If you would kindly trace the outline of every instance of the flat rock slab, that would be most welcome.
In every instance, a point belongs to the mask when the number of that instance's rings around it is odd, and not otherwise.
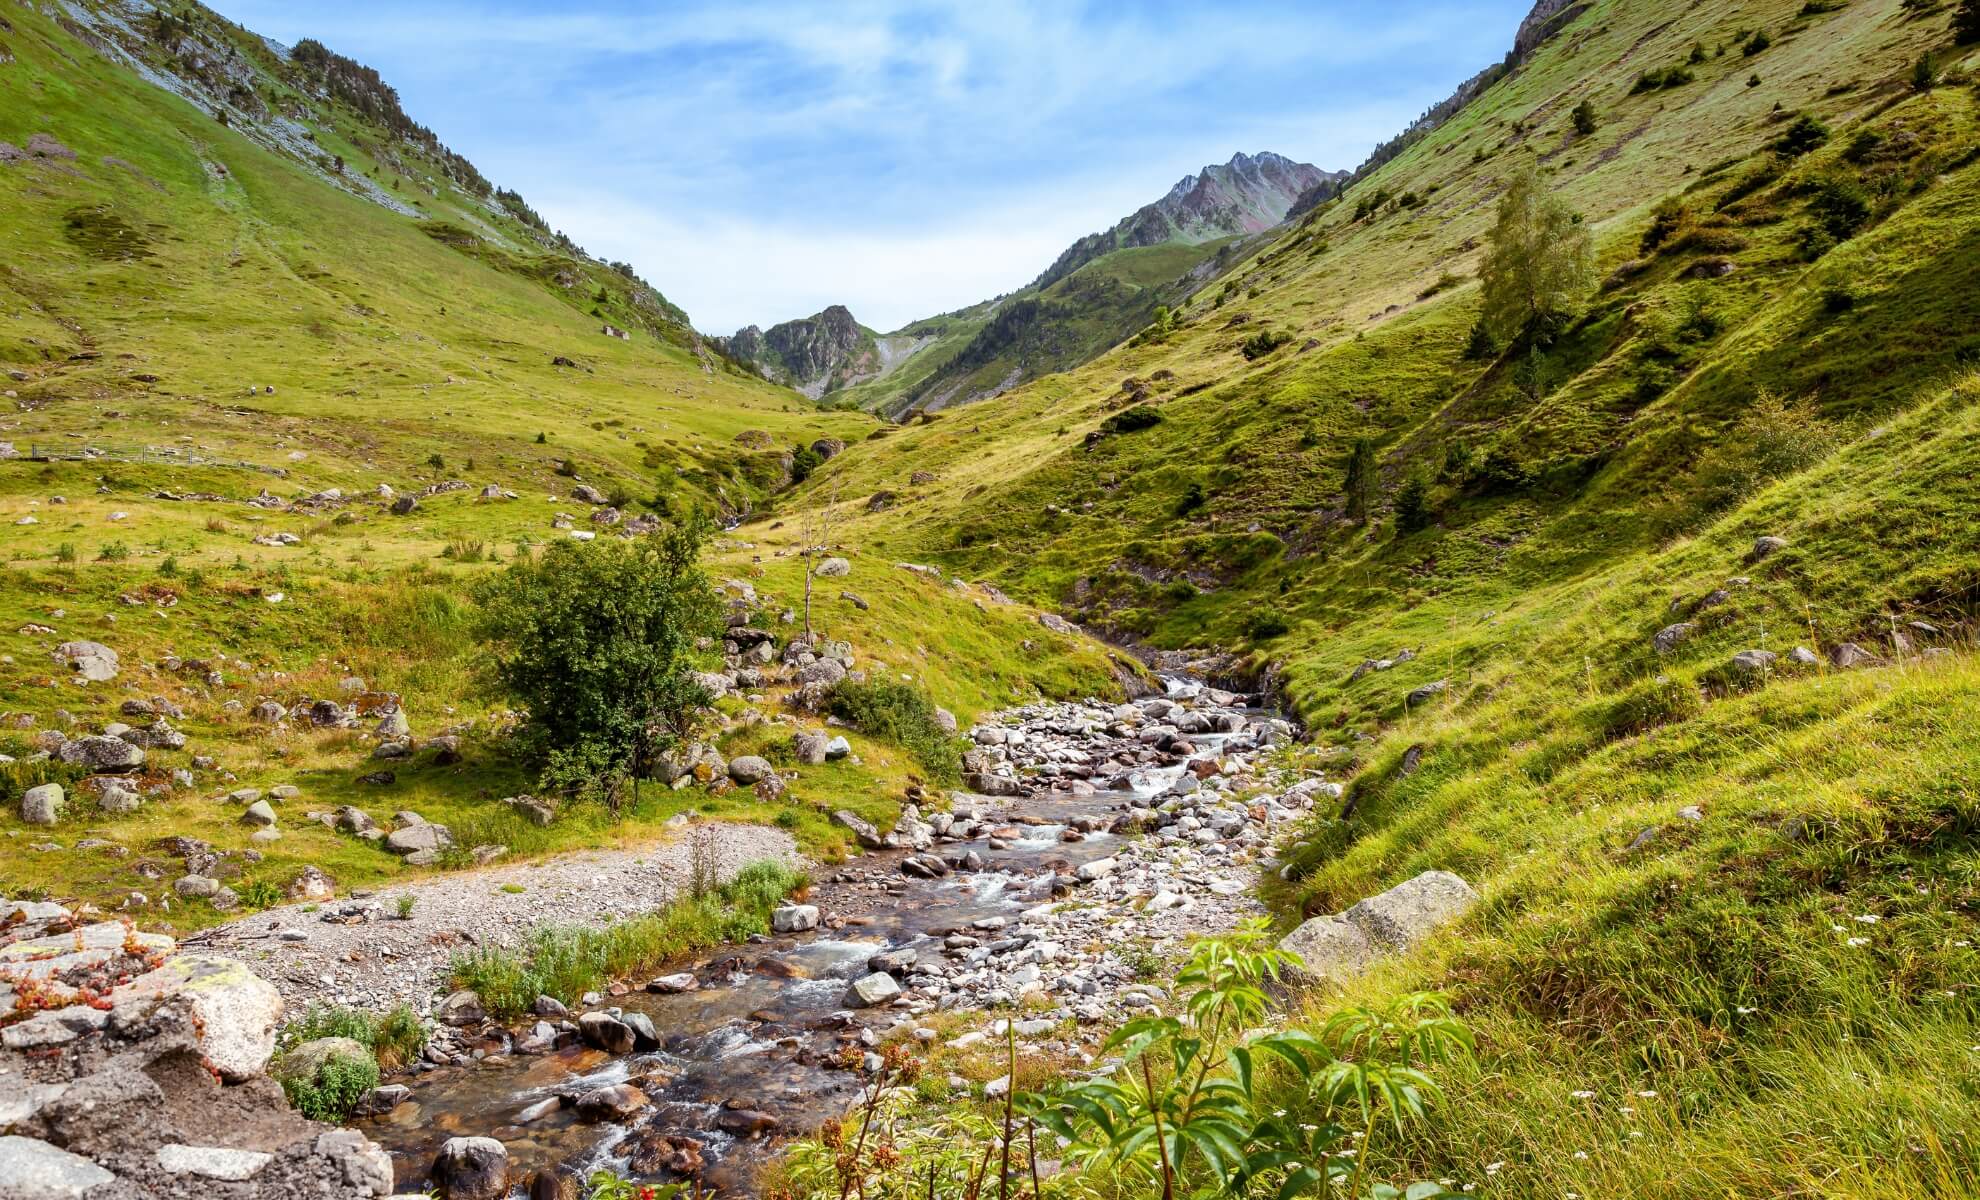
[[[240,1182],[252,1178],[274,1157],[266,1153],[226,1148],[193,1146],[175,1143],[162,1146],[157,1151],[156,1160],[161,1168],[175,1174],[190,1175],[227,1182]]]
[[[1300,955],[1306,975],[1318,978],[1344,978],[1359,973],[1381,954],[1409,949],[1437,929],[1458,919],[1481,898],[1463,879],[1449,872],[1430,870],[1378,895],[1363,899],[1341,914],[1316,916],[1301,925],[1280,941],[1281,948]]]
[[[111,1173],[88,1160],[36,1139],[14,1136],[0,1137],[0,1196],[22,1200],[79,1200],[89,1189],[115,1181]]]

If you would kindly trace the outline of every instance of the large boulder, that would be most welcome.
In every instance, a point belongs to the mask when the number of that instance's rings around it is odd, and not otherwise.
[[[820,577],[844,577],[849,575],[851,567],[847,559],[840,557],[827,557],[816,566],[815,574]]]
[[[1362,900],[1341,915],[1375,941],[1401,950],[1412,946],[1434,930],[1459,918],[1480,900],[1479,894],[1465,881],[1451,872],[1434,870],[1423,873],[1380,894]]]
[[[636,1045],[636,1033],[630,1026],[605,1012],[587,1012],[578,1019],[579,1033],[586,1044],[609,1053],[623,1055],[632,1053]]]
[[[759,756],[751,755],[742,755],[730,760],[728,764],[730,778],[737,783],[746,786],[755,785],[774,774],[774,769],[769,761]]]
[[[802,731],[793,735],[794,756],[800,765],[821,765],[827,761],[827,749],[829,742],[827,735],[821,731]]]
[[[771,912],[771,929],[778,933],[793,933],[806,932],[817,929],[820,923],[820,912],[817,906],[806,904],[780,906]]]
[[[1479,901],[1479,895],[1463,879],[1447,871],[1428,871],[1373,897],[1365,898],[1341,914],[1312,917],[1281,940],[1280,947],[1299,955],[1306,975],[1316,978],[1345,978],[1361,971],[1380,954],[1412,948],[1434,931],[1458,919]]]
[[[848,1001],[862,1007],[872,1007],[889,1002],[901,994],[900,986],[893,976],[882,971],[875,971],[853,981]]]
[[[261,1074],[274,1050],[276,1030],[284,1008],[280,992],[236,960],[200,954],[181,954],[112,993],[113,1007],[187,1005],[193,1017],[201,1053],[208,1066],[228,1082],[242,1082]]]
[[[0,1195],[38,1200],[79,1200],[91,1189],[116,1181],[112,1173],[87,1159],[36,1139],[17,1136],[0,1136]]]
[[[835,810],[831,820],[852,832],[861,846],[868,849],[886,849],[886,842],[873,825],[847,810]]]
[[[118,653],[102,643],[84,640],[62,642],[53,652],[56,659],[64,663],[76,674],[89,681],[104,682],[115,678],[119,670]]]
[[[625,1121],[650,1102],[644,1091],[630,1084],[621,1083],[599,1087],[584,1093],[578,1097],[574,1106],[581,1120],[596,1123]]]
[[[432,1174],[446,1200],[500,1200],[509,1194],[509,1154],[501,1142],[489,1137],[454,1137],[443,1144],[435,1160]]]
[[[143,765],[145,758],[145,750],[118,737],[98,735],[64,741],[57,752],[57,757],[64,763],[81,766],[93,772],[106,773],[128,773]]]
[[[454,841],[447,826],[426,822],[396,829],[384,838],[385,848],[396,854],[407,856],[423,852],[435,853],[453,846]]]
[[[20,808],[22,819],[30,825],[51,826],[57,824],[65,799],[64,789],[58,784],[46,783],[27,789],[22,795]]]

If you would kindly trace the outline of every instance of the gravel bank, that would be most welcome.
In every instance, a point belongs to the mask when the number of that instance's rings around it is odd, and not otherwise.
[[[318,1002],[382,1010],[403,1001],[425,1011],[435,999],[454,951],[473,945],[515,945],[536,925],[551,923],[595,925],[656,910],[681,893],[692,874],[696,837],[705,837],[720,876],[725,879],[750,862],[767,859],[799,861],[791,836],[775,828],[711,822],[672,840],[629,851],[580,851],[537,862],[509,862],[471,871],[450,873],[317,905],[297,904],[263,911],[187,939],[187,943],[242,959],[278,988],[294,1012]],[[403,921],[395,915],[401,894],[414,897],[413,913]]]

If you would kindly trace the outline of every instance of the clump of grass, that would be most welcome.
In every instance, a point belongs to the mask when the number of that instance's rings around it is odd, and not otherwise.
[[[780,863],[766,861],[747,865],[730,882],[701,897],[683,897],[658,912],[601,927],[545,926],[537,929],[522,948],[482,947],[456,955],[450,968],[453,984],[476,992],[487,1012],[504,1019],[522,1015],[540,994],[574,1004],[585,992],[598,990],[614,979],[650,972],[687,953],[767,932],[769,912],[806,881],[802,873]]]
[[[1660,676],[1634,686],[1619,697],[1602,713],[1601,725],[1604,735],[1610,738],[1629,736],[1686,720],[1703,712],[1704,704],[1696,687],[1682,680],[1666,676]]]
[[[409,1004],[400,1004],[380,1015],[338,1005],[314,1005],[283,1028],[279,1040],[285,1048],[322,1038],[335,1037],[348,1038],[371,1050],[378,1066],[389,1069],[402,1065],[417,1056],[426,1046],[430,1033],[427,1023]]]

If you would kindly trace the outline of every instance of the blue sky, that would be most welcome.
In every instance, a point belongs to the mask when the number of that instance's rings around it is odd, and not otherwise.
[[[377,68],[400,92],[407,111],[594,253],[632,262],[709,333],[784,320],[839,302],[881,331],[1024,285],[1070,242],[1161,196],[1180,176],[1241,151],[1273,150],[1330,169],[1345,169],[1507,48],[1531,0],[1087,4],[1010,0],[723,4],[432,0],[217,0],[227,16],[285,43],[307,35]]]

